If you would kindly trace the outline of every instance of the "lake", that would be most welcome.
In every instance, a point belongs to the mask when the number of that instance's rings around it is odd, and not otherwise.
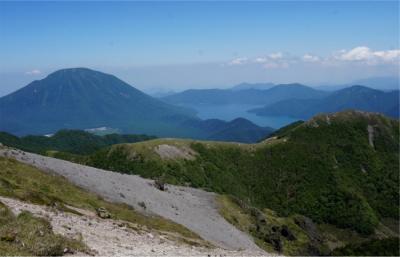
[[[186,104],[182,106],[191,108],[197,111],[197,116],[202,119],[210,119],[214,118],[229,121],[240,117],[245,118],[260,126],[268,126],[274,128],[278,128],[287,125],[299,119],[285,116],[258,116],[253,113],[249,113],[246,111],[255,108],[263,107],[264,106],[254,105],[233,104],[227,105],[190,105]]]

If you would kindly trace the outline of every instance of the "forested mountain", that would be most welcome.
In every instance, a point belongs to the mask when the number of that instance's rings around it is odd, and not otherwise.
[[[154,136],[140,135],[109,134],[102,136],[95,135],[81,130],[61,130],[50,137],[48,136],[30,136],[18,137],[5,132],[0,132],[0,142],[4,145],[17,148],[26,151],[38,153],[45,153],[48,151],[58,151],[67,152],[75,154],[88,154],[107,146],[122,143],[131,143],[154,139]]]
[[[386,92],[362,86],[353,86],[351,87],[336,91],[324,98],[316,99],[288,99],[271,104],[264,107],[250,110],[260,116],[280,116],[282,115],[305,119],[309,118],[318,113],[331,113],[351,109],[373,112],[377,112],[382,113],[391,117],[399,117],[399,91],[397,90]]]
[[[84,129],[104,126],[120,128],[125,131],[152,132],[161,132],[154,129],[161,127],[176,127],[176,121],[187,119],[193,115],[187,110],[164,103],[149,96],[111,75],[83,68],[75,68],[56,71],[45,78],[41,80],[34,81],[25,87],[7,96],[0,98],[0,130],[20,135],[31,133],[38,134],[53,133],[59,129],[64,128]]]

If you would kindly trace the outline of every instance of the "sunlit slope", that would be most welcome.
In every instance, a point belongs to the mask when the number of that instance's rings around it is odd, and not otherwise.
[[[282,216],[297,213],[305,215],[320,223],[328,223],[345,228],[350,228],[365,234],[372,233],[381,220],[386,217],[396,219],[399,213],[399,181],[398,172],[399,122],[380,115],[360,112],[343,112],[338,114],[317,116],[309,121],[298,125],[258,144],[221,143],[167,139],[128,144],[117,145],[101,150],[90,156],[82,158],[82,162],[94,166],[126,173],[138,174],[144,177],[161,178],[169,183],[184,184],[204,188],[221,193],[234,195],[256,206],[270,208]]]

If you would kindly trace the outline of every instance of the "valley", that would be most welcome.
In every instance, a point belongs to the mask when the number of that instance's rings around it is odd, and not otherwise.
[[[125,203],[142,213],[155,214],[182,225],[217,247],[235,250],[244,249],[279,253],[287,255],[312,255],[331,254],[357,249],[357,245],[377,239],[376,249],[385,244],[389,244],[388,252],[395,250],[392,238],[398,238],[397,222],[398,210],[398,157],[399,123],[381,115],[356,111],[349,111],[328,115],[317,116],[306,122],[299,122],[277,131],[270,137],[257,144],[248,144],[170,139],[156,139],[130,144],[118,144],[104,147],[86,154],[56,151],[50,147],[41,153],[52,157],[47,157],[11,149],[2,151],[2,155],[10,157],[43,170],[50,170],[65,177],[78,186],[95,193],[113,202]],[[54,157],[78,163],[74,164]]]

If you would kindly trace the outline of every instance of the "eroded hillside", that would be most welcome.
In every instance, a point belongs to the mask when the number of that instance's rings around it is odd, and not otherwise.
[[[55,169],[54,163],[62,162],[67,163],[59,160],[52,162],[47,159],[34,158],[28,153],[3,148],[0,154],[7,157],[0,157],[0,197],[2,217],[0,221],[0,247],[1,253],[9,255],[42,255],[85,254],[102,256],[107,255],[166,255],[247,254],[258,255],[263,253],[255,247],[247,247],[247,251],[226,250],[215,246],[219,241],[208,242],[190,230],[164,216],[157,215],[153,205],[164,205],[171,209],[170,202],[143,197],[141,202],[133,202],[132,195],[143,193],[149,194],[152,190],[144,190],[144,186],[160,191],[146,181],[139,178],[136,184],[128,184],[133,187],[123,194],[112,188],[91,186],[92,191],[99,190],[99,195],[106,197],[108,201],[104,200],[99,196],[73,185],[68,181],[74,181],[65,170],[77,171],[67,165],[62,166],[63,169]],[[240,232],[226,222],[225,229],[231,228],[232,238],[240,245]],[[101,177],[101,173],[107,175],[107,171],[99,171],[98,175],[103,179],[110,179],[106,183],[115,184],[114,176],[119,174],[108,172],[111,177]],[[182,205],[173,206],[175,213],[182,215],[185,201]],[[45,172],[31,166],[19,162],[14,159],[47,168]],[[130,199],[130,205],[121,203],[123,202],[114,198]],[[192,222],[196,225],[203,226],[204,222],[196,222],[194,214]],[[53,172],[63,174],[67,179],[57,175]],[[212,211],[212,205],[209,205],[206,211]],[[213,218],[218,220],[218,215],[216,211]],[[201,199],[193,195],[192,200]],[[243,232],[242,241],[247,238]],[[116,183],[119,188],[123,183]],[[219,222],[225,222],[221,217]],[[247,239],[250,246],[251,240]],[[173,189],[169,188],[171,194]]]

